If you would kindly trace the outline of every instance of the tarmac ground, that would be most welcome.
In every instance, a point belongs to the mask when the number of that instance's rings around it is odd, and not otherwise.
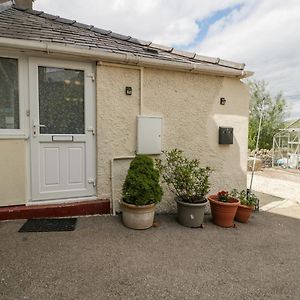
[[[236,223],[238,227],[226,229],[218,227],[211,222],[210,216],[206,216],[205,228],[192,229],[178,225],[174,215],[157,215],[156,220],[157,226],[146,230],[138,231],[126,228],[122,225],[120,217],[103,216],[78,218],[78,223],[75,231],[69,232],[17,233],[24,221],[0,222],[0,299],[36,299],[41,300],[56,299],[224,299],[299,299],[300,291],[300,279],[299,275],[300,265],[300,220],[266,212],[255,212],[247,224]]]

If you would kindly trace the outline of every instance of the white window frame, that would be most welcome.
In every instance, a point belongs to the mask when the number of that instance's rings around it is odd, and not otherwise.
[[[18,60],[18,69],[19,101],[19,122],[20,128],[16,129],[0,129],[0,139],[28,139],[28,125],[26,122],[26,111],[29,112],[28,107],[28,58],[21,54],[14,54],[0,51],[0,58],[9,58]]]

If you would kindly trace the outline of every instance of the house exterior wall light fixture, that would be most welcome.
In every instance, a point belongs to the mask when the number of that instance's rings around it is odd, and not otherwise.
[[[128,86],[126,86],[125,91],[126,95],[132,95],[132,87]]]
[[[220,105],[225,105],[226,103],[226,99],[223,97],[221,97],[220,100]]]

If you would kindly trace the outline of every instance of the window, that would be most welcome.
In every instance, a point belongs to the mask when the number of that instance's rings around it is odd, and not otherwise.
[[[39,115],[40,123],[45,127],[41,127],[41,134],[84,134],[85,130],[84,119],[84,71],[40,66],[38,67],[39,93]]]
[[[19,110],[19,93],[18,70],[18,60],[9,58],[0,58],[0,129],[20,129]]]

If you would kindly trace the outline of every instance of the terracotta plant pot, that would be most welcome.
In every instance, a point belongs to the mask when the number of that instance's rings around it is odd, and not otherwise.
[[[205,207],[207,204],[207,200],[203,203],[187,203],[182,201],[178,198],[175,198],[175,199],[177,203],[177,215],[179,223],[184,226],[192,228],[195,228],[203,226],[204,221],[204,217]]]
[[[254,206],[250,207],[252,206],[241,205],[241,203],[238,207],[235,217],[235,220],[242,223],[247,223],[251,215],[253,210],[254,210]]]
[[[240,202],[238,199],[232,198],[227,202],[223,202],[218,200],[218,196],[216,195],[210,195],[209,194],[208,199],[210,202],[212,217],[214,223],[219,226],[228,228],[229,227],[233,227],[234,225],[234,218],[236,214],[237,209]]]
[[[146,229],[152,227],[154,219],[155,208],[155,204],[151,204],[142,206],[138,206],[126,203],[127,202],[120,201],[120,203],[122,214],[122,218],[123,224],[127,227],[134,229]]]

